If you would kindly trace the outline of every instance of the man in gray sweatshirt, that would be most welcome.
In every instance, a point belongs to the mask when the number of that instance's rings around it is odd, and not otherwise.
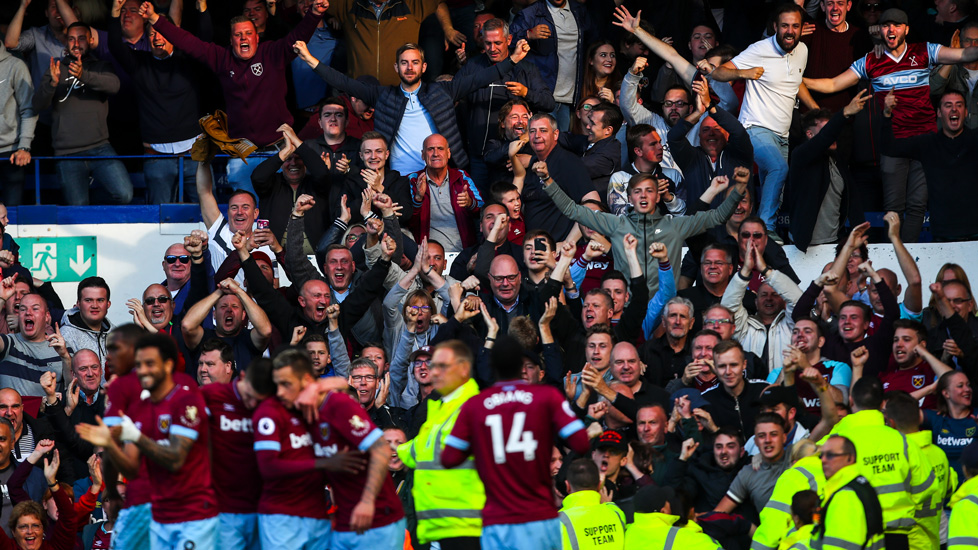
[[[48,76],[35,92],[34,109],[40,111],[52,105],[53,122],[52,137],[53,147],[57,156],[92,157],[92,160],[61,160],[56,165],[65,202],[70,205],[89,205],[88,187],[92,176],[100,183],[108,195],[108,202],[115,204],[128,204],[132,197],[132,185],[127,172],[121,161],[114,159],[99,159],[99,157],[115,156],[116,152],[108,142],[109,134],[106,120],[108,112],[108,98],[119,91],[120,81],[113,71],[110,62],[99,60],[90,54],[91,30],[87,25],[77,22],[69,26],[67,33],[67,56],[60,60],[52,59]]]
[[[0,162],[0,186],[3,190],[3,203],[8,206],[16,206],[20,204],[25,177],[25,167],[31,160],[30,147],[33,139],[37,116],[33,108],[34,89],[29,69],[25,63],[12,55],[0,43],[0,116],[0,158],[9,158],[10,162]]]

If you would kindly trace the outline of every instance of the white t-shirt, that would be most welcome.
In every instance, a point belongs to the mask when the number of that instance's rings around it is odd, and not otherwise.
[[[762,67],[765,72],[759,80],[747,80],[745,93],[738,121],[745,127],[760,126],[786,138],[788,134],[799,86],[802,82],[803,74],[807,64],[808,50],[804,43],[799,43],[790,53],[785,53],[776,42],[775,36],[753,43],[743,52],[730,61],[739,69]]]
[[[208,236],[210,243],[208,247],[212,266],[215,274],[229,255],[237,252],[231,242],[233,234],[225,217],[222,213],[208,229]],[[274,253],[267,245],[256,249],[268,255],[271,260],[275,278],[279,278],[278,264]],[[239,284],[244,285],[244,271],[240,269],[234,278]]]

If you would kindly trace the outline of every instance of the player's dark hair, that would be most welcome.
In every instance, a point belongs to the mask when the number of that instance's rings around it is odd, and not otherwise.
[[[552,235],[548,232],[546,230],[537,228],[525,231],[523,241],[524,245],[528,242],[534,241],[537,238],[543,238],[547,242],[550,251],[556,251],[556,242]]]
[[[157,349],[163,361],[172,361],[175,369],[178,359],[178,352],[177,347],[174,341],[169,335],[162,333],[155,333],[141,336],[136,343],[134,349],[135,353],[143,349],[153,348]]]
[[[912,397],[909,393],[902,391],[891,391],[885,393],[884,417],[893,422],[894,428],[901,432],[906,433],[916,431],[920,425],[920,409],[918,401]]]
[[[101,277],[94,276],[92,277],[88,277],[79,282],[77,289],[77,299],[80,303],[82,299],[82,290],[89,288],[101,288],[106,290],[106,300],[110,299],[110,289],[106,281]]]
[[[605,334],[609,336],[613,345],[617,343],[617,341],[614,333],[610,326],[606,323],[600,323],[592,326],[586,330],[585,337],[585,341],[589,340],[591,336],[598,334]],[[601,289],[593,289],[588,294],[588,296],[595,294],[601,294],[610,300],[610,295],[605,291],[601,291]],[[593,292],[595,290],[599,291],[597,293]],[[613,300],[609,303],[613,304]]]
[[[520,379],[522,374],[522,348],[518,342],[513,338],[507,335],[499,337],[490,352],[490,366],[495,373],[497,380],[503,381]]]
[[[143,336],[147,334],[147,331],[134,323],[126,323],[126,324],[115,326],[109,333],[109,335],[116,335],[124,341],[133,345]]]
[[[629,160],[634,161],[636,156],[634,152],[635,148],[641,147],[641,139],[649,134],[657,131],[654,127],[648,124],[637,124],[633,126],[631,124],[626,131],[626,144],[628,152]]]
[[[594,461],[588,458],[578,458],[571,462],[567,469],[566,478],[571,487],[572,492],[587,490],[597,491],[600,486],[600,473]]]
[[[509,325],[508,334],[516,339],[524,349],[533,350],[537,345],[539,338],[536,323],[526,315],[520,315],[511,319]]]
[[[592,119],[596,113],[601,113],[601,124],[613,128],[612,136],[616,135],[624,122],[624,117],[620,108],[613,103],[607,101],[603,101],[591,108]]]
[[[200,354],[216,350],[220,351],[221,360],[226,363],[232,363],[232,368],[235,368],[234,361],[234,356],[232,347],[224,341],[216,338],[211,338],[202,342],[200,348]]]
[[[809,490],[803,490],[795,493],[792,498],[791,507],[792,514],[798,517],[801,524],[796,527],[813,524],[816,516],[820,508],[820,500],[818,495],[815,491]]]
[[[311,377],[315,377],[310,357],[304,350],[294,347],[288,347],[276,355],[272,360],[273,366],[273,370],[277,370],[287,367],[291,368],[293,373],[300,379],[307,374]]]
[[[276,394],[277,389],[272,376],[273,366],[272,360],[262,357],[257,357],[251,361],[244,373],[245,380],[251,385],[256,394],[266,397],[271,396]]]
[[[817,109],[807,112],[802,118],[802,130],[806,132],[813,129],[817,125],[819,121],[823,121],[831,119],[833,114],[829,109]]]
[[[704,56],[704,60],[713,57],[721,57],[721,63],[725,63],[734,57],[739,53],[735,47],[729,44],[721,44],[708,50]]]
[[[865,376],[854,383],[851,390],[851,398],[856,407],[862,410],[880,410],[884,395],[882,383],[877,377]]]

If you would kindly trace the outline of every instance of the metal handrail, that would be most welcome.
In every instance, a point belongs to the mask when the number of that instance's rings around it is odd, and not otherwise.
[[[114,159],[118,160],[129,159],[138,159],[142,160],[153,159],[178,159],[178,187],[179,197],[184,197],[184,159],[191,157],[189,153],[169,155],[134,155],[90,156],[75,156],[71,155],[59,156],[31,156],[31,162],[34,166],[35,205],[41,205],[41,174],[40,169],[41,161],[53,160],[57,161],[66,160],[97,160]],[[278,153],[256,153],[251,154],[248,158],[267,158]],[[232,158],[226,154],[218,154],[213,158]],[[10,162],[9,157],[0,156],[0,162]]]

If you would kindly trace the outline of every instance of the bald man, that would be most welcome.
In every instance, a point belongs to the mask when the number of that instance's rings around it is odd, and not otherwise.
[[[527,315],[535,322],[539,321],[546,303],[550,298],[558,295],[562,286],[560,281],[549,278],[536,290],[530,291],[521,285],[521,273],[514,258],[507,254],[501,254],[493,259],[489,271],[489,290],[483,289],[480,297],[490,315],[494,318],[499,326],[498,337],[507,334],[510,321],[516,317]],[[478,308],[474,311],[478,314]],[[484,333],[479,336],[485,337]]]
[[[93,446],[79,437],[73,427],[80,423],[97,424],[96,417],[104,417],[106,397],[101,387],[103,376],[102,365],[97,354],[90,349],[81,349],[73,355],[71,364],[72,378],[65,393],[60,396],[54,393],[52,388],[48,388],[44,409],[39,415],[39,420],[48,422],[57,435],[57,442],[67,444],[62,447],[62,460],[71,465],[72,481],[88,474],[88,467],[86,462],[95,450]],[[69,394],[73,396],[69,404],[64,396]]]
[[[17,313],[21,331],[12,335],[0,335],[0,387],[15,389],[22,396],[43,397],[45,393],[40,383],[40,376],[46,372],[54,372],[57,378],[57,386],[59,390],[64,390],[64,380],[70,376],[70,357],[67,352],[63,338],[58,331],[48,336],[47,332],[51,323],[51,318],[46,300],[36,294],[29,294],[22,297],[20,309]],[[0,286],[0,301],[5,302],[13,297],[16,285],[5,280]]]
[[[0,391],[0,416],[9,421],[13,428],[13,444],[11,449],[15,459],[20,462],[27,458],[36,446],[37,442],[43,439],[54,439],[54,433],[49,423],[44,418],[38,419],[24,412],[22,396],[15,390],[10,388],[5,388]]]

